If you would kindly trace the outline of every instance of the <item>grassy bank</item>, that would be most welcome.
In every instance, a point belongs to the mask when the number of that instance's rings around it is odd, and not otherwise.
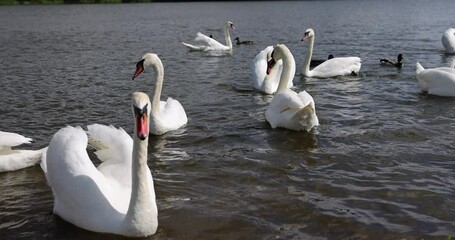
[[[76,4],[83,3],[81,4],[90,3],[131,3],[150,2],[154,2],[154,0],[0,0],[0,5],[20,5],[41,4]]]

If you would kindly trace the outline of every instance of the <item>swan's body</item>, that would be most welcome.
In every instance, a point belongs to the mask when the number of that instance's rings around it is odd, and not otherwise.
[[[111,126],[97,125],[92,125],[88,127],[89,140],[85,132],[79,127],[66,127],[58,131],[53,137],[50,143],[46,154],[43,154],[42,167],[54,196],[54,205],[53,212],[65,220],[77,226],[91,231],[109,233],[135,237],[151,235],[155,233],[158,225],[156,201],[152,176],[147,164],[148,128],[148,117],[150,113],[150,102],[147,95],[143,93],[133,93],[133,110],[135,118],[135,126],[133,139],[122,129],[117,129]],[[92,143],[97,149],[96,154],[102,162],[98,167],[94,166],[86,151],[88,141]]]
[[[313,98],[305,91],[297,93],[286,87],[290,72],[290,67],[289,63],[293,61],[293,57],[288,48],[284,45],[277,45],[272,55],[272,61],[276,61],[282,59],[283,63],[283,71],[281,75],[279,86],[275,95],[267,108],[265,115],[272,128],[280,127],[298,131],[303,130],[309,131],[316,126],[320,124],[316,115],[315,106]]]
[[[424,69],[418,61],[416,64],[416,77],[420,86],[423,91],[428,92],[428,94],[451,97],[455,97],[455,69],[448,67],[442,67],[430,69]]]
[[[233,40],[235,40],[237,45],[243,45],[241,44],[249,45],[254,43],[254,42],[250,40],[240,41],[239,37],[237,37]]]
[[[138,63],[137,62],[136,70],[133,76],[133,81],[142,71],[154,69],[155,71],[155,76],[156,80],[154,92],[152,100],[150,126],[150,133],[157,135],[161,135],[169,131],[175,130],[186,124],[188,120],[184,109],[180,102],[172,98],[168,98],[167,101],[160,101],[161,94],[164,77],[164,68],[160,59],[156,54],[150,53],[146,53]]]
[[[270,55],[273,51],[273,46],[269,46],[257,54],[253,61],[252,82],[255,89],[267,94],[271,94],[275,93],[277,89],[280,82],[280,78],[283,68],[281,60],[277,61],[272,68],[268,69],[267,63],[270,58]],[[288,81],[287,88],[291,88],[293,85],[293,80],[295,73],[295,63],[293,57],[289,62],[290,68],[290,72]],[[267,75],[267,70],[269,72]]]
[[[446,30],[442,37],[442,43],[446,51],[446,53],[453,54],[455,54],[455,28],[448,28],[450,29]]]
[[[184,45],[191,51],[214,51],[231,52],[232,50],[232,41],[230,35],[229,28],[235,29],[235,28],[232,22],[228,21],[226,24],[224,29],[226,45],[223,44],[214,39],[199,32],[198,31],[197,35],[195,39],[194,38],[195,44],[190,44],[183,42],[181,43]]]
[[[12,147],[18,146],[22,144],[29,144],[32,140],[31,138],[27,138],[19,134],[0,131],[0,172],[13,171],[36,165],[38,164],[41,159],[41,155],[46,149],[34,150],[13,150]]]
[[[401,68],[403,65],[403,60],[404,60],[401,53],[397,55],[397,60],[395,61],[390,59],[382,58],[379,59],[382,66],[393,66],[399,68]]]
[[[326,78],[356,74],[360,71],[361,65],[361,59],[358,57],[338,57],[327,60],[311,70],[310,69],[310,63],[312,56],[313,49],[314,43],[314,30],[310,28],[305,31],[305,34],[303,40],[309,39],[308,49],[305,56],[304,65],[301,74],[306,77]]]

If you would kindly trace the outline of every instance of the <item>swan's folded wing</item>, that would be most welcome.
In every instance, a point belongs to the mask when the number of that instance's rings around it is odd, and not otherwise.
[[[198,31],[196,38],[193,40],[195,41],[200,45],[205,46],[210,49],[222,49],[227,47],[216,40],[205,35],[199,32]]]
[[[353,72],[358,73],[361,67],[361,59],[357,57],[336,57],[338,58],[333,58],[326,61],[314,68],[312,71],[317,72],[317,76],[324,77],[332,77],[345,75],[349,75]]]
[[[451,73],[451,71],[445,68],[437,68],[435,69],[428,69],[421,72],[417,74],[417,77],[419,84],[423,91],[428,91],[429,95],[430,94],[441,96],[455,97],[455,73]]]
[[[262,86],[262,81],[263,81],[267,74],[267,54],[272,51],[273,51],[273,46],[269,46],[257,54],[253,60],[253,72],[252,70],[253,78],[253,83],[256,88],[260,88],[261,84]]]
[[[187,116],[185,111],[183,107],[179,101],[169,97],[166,102],[162,101],[160,103],[160,107],[161,111],[160,116],[160,121],[167,124],[170,129],[174,130],[179,128],[187,123]]]
[[[7,132],[0,131],[0,150],[4,147],[12,147],[17,146],[23,144],[29,143],[33,140],[31,138],[27,138],[19,134]]]
[[[59,130],[53,137],[45,155],[44,154],[45,161],[43,161],[45,173],[51,187],[55,189],[55,187],[64,189],[68,188],[65,192],[78,187],[71,184],[75,184],[72,179],[83,176],[90,178],[97,186],[99,182],[104,181],[103,177],[93,164],[86,151],[87,143],[87,134],[79,127],[72,127],[68,126]],[[79,184],[84,185],[81,181]]]
[[[89,138],[88,142],[92,146],[97,150],[95,153],[100,160],[107,164],[107,162],[131,162],[133,141],[132,139],[123,129],[105,125],[97,124],[94,124],[87,126]]]

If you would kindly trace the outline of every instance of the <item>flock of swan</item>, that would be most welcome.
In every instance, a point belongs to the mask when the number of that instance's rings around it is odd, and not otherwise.
[[[164,79],[164,67],[159,57],[152,53],[145,53],[136,65],[133,80],[145,71],[154,70],[156,82],[151,102],[147,94],[140,92],[133,93],[131,101],[134,130],[132,137],[121,128],[97,124],[89,125],[86,131],[79,127],[66,126],[53,135],[48,147],[38,150],[12,150],[12,147],[28,143],[33,140],[14,133],[0,132],[0,171],[12,171],[35,165],[40,163],[54,198],[53,213],[81,228],[96,232],[111,233],[127,236],[149,236],[156,232],[158,224],[158,212],[152,175],[147,165],[147,155],[148,139],[150,134],[159,135],[178,129],[187,124],[187,117],[184,109],[180,102],[171,98],[161,102],[161,92]],[[298,131],[303,130],[309,131],[319,124],[314,101],[311,95],[306,91],[296,92],[291,89],[296,67],[294,58],[290,50],[282,43],[275,46],[268,46],[253,59],[252,70],[252,84],[255,89],[264,93],[274,95],[265,112],[265,117],[273,129],[279,127]],[[310,28],[305,31],[303,40],[308,41],[308,45],[301,74],[306,77],[322,78],[358,74],[361,67],[361,59],[357,57],[329,57],[310,70],[315,35],[314,30]],[[416,76],[421,88],[431,94],[455,97],[455,69],[448,67],[425,69],[417,62]],[[181,43],[192,51],[210,51],[233,52],[229,29],[234,29],[234,24],[228,20],[224,27],[226,46],[209,36],[198,33],[193,44]],[[443,35],[442,42],[448,53],[455,53],[455,29],[450,29]],[[96,168],[85,149],[89,145],[96,149],[95,154],[101,162]],[[401,53],[396,61],[381,59],[381,63],[401,67],[403,58]]]

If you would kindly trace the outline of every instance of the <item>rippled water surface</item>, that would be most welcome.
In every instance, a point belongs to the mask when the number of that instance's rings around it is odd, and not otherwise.
[[[186,3],[95,5],[0,6],[0,130],[19,133],[34,138],[36,142],[24,148],[34,149],[45,147],[55,132],[66,125],[111,124],[132,132],[130,102],[131,93],[138,90],[153,92],[153,74],[147,73],[132,82],[136,62],[143,52],[151,51],[159,54],[165,67],[163,98],[170,96],[179,100],[186,110],[190,122],[183,129],[149,140],[149,163],[155,182],[159,212],[159,231],[151,239],[431,239],[444,239],[455,235],[455,122],[455,99],[422,94],[415,78],[415,61],[419,61],[426,67],[448,66],[455,57],[444,54],[441,39],[443,31],[454,26],[453,1],[404,1],[341,1]],[[297,75],[294,79],[295,91],[307,90],[314,98],[321,125],[310,133],[271,129],[263,115],[272,97],[253,91],[251,85],[251,61],[259,51],[272,44],[285,43],[294,55],[298,68],[302,65],[307,42],[299,42],[308,26],[316,31],[314,58],[325,58],[330,52],[336,56],[361,56],[362,67],[360,76],[328,79],[302,79]],[[0,239],[113,239],[112,235],[91,233],[72,226],[52,214],[53,198],[40,168],[36,167],[0,174]],[[189,51],[179,42],[191,40],[199,30],[224,41],[222,26],[227,19],[233,21],[237,28],[231,35],[255,41],[254,45],[234,46],[233,55],[215,57]],[[394,57],[402,52],[406,62],[402,70],[378,66],[378,57]]]

